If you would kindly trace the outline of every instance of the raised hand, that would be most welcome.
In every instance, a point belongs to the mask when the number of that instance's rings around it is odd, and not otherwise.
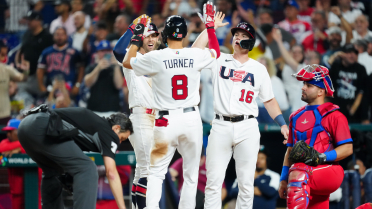
[[[199,12],[198,14],[202,21],[205,25],[207,29],[210,28],[214,28],[215,12],[215,6],[213,6],[213,3],[208,1],[203,7],[203,17]]]
[[[217,12],[214,20],[214,28],[216,29],[220,27],[223,27],[229,24],[228,22],[224,23],[223,22],[225,15],[225,14],[221,12]]]

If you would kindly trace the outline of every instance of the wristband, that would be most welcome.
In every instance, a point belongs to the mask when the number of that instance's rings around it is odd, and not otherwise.
[[[323,153],[326,155],[326,162],[332,162],[336,160],[337,156],[337,152],[334,150],[331,151]]]
[[[281,114],[277,116],[274,120],[280,127],[284,125],[286,125],[286,123],[282,114]]]
[[[283,166],[281,175],[280,179],[280,183],[282,181],[288,181],[289,170],[289,166]]]

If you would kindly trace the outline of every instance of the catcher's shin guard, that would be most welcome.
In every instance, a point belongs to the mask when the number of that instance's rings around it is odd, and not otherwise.
[[[308,186],[309,176],[308,171],[312,168],[302,163],[297,163],[290,169],[289,174],[288,184],[287,199],[287,208],[290,209],[307,209],[310,199],[310,187]]]

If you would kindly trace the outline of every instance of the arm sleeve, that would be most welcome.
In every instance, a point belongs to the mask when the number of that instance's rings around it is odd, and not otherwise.
[[[345,116],[341,113],[337,111],[333,113],[330,114],[336,114],[340,115],[338,117],[330,118],[329,123],[331,126],[329,132],[333,140],[333,142],[335,146],[336,147],[346,143],[352,142],[352,140],[348,124],[348,122]]]
[[[46,60],[47,52],[46,54],[45,49],[41,54],[38,61],[38,64],[37,68],[45,69],[46,68],[46,64],[47,64]]]
[[[216,35],[215,30],[214,28],[210,28],[208,29],[207,30],[209,43],[209,47],[210,49],[214,49],[216,53],[217,58],[219,58],[220,54],[220,50],[218,41]]]
[[[117,61],[121,63],[123,60],[127,51],[128,50],[126,50],[130,42],[131,37],[133,36],[133,32],[128,28],[126,32],[122,35],[116,44],[113,50],[113,53]]]
[[[270,186],[270,182],[273,180],[268,176],[264,175],[260,178],[255,179],[254,184],[254,186],[258,187],[262,194],[263,195],[267,197],[273,197],[277,194],[277,190],[274,187]],[[265,181],[261,181],[264,180],[265,178]]]
[[[266,69],[262,69],[263,75],[263,82],[261,84],[259,92],[259,95],[258,95],[262,102],[265,102],[270,100],[274,98],[274,96],[272,88],[271,80],[268,73]]]
[[[136,57],[131,58],[130,63],[136,75],[139,76],[145,75],[152,76],[156,74],[157,73],[153,67],[152,60],[152,56],[157,52],[149,52],[142,56]]]

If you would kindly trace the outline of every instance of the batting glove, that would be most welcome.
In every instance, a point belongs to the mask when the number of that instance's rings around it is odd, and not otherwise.
[[[202,21],[205,25],[207,29],[212,28],[214,28],[214,20],[216,8],[217,7],[213,6],[213,3],[208,1],[203,7],[203,14],[202,16],[199,12],[198,15]]]
[[[147,19],[151,21],[151,17],[150,17],[145,14],[141,15],[134,20],[133,21],[129,26],[129,28],[132,32],[133,33],[134,33],[134,29],[139,22],[140,24],[142,19],[142,24],[146,25],[145,24],[146,24],[147,20],[146,20],[144,24],[143,21],[145,20],[143,19]]]
[[[144,34],[147,33],[150,22],[150,19],[146,18],[141,18],[139,23],[134,27],[133,32],[134,35],[132,36],[130,44],[135,45],[140,48],[143,44]]]

